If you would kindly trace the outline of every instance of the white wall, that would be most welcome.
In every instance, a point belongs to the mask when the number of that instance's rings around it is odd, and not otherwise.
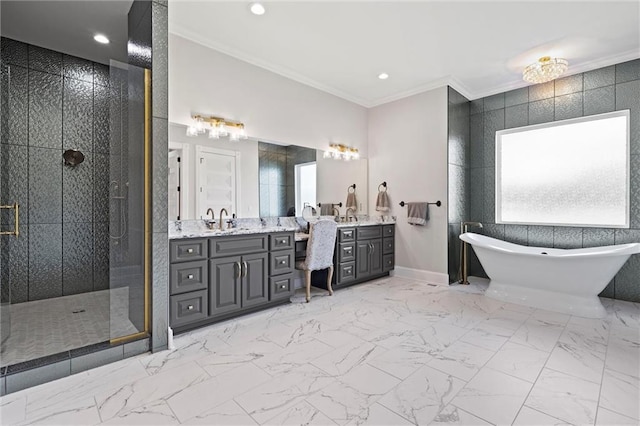
[[[339,208],[341,215],[346,213],[346,204],[348,186],[356,183],[356,200],[358,204],[358,209],[357,214],[368,214],[368,183],[367,160],[362,159],[346,162],[341,160],[329,159],[323,158],[323,151],[317,151],[317,201],[321,203],[343,203],[343,207]]]
[[[398,217],[395,240],[396,258],[396,275],[409,276],[448,285],[447,268],[447,157],[448,153],[447,130],[447,86],[376,107],[369,110],[369,211],[374,216],[378,185],[385,180],[388,185],[388,192],[392,206],[391,214]],[[401,201],[433,201],[442,200],[442,207],[430,206],[430,221],[423,227],[409,225],[406,220],[407,210],[397,204]]]
[[[245,123],[249,136],[265,141],[272,141],[326,150],[330,142],[346,144],[358,148],[362,156],[366,157],[367,143],[367,109],[358,105],[252,65],[175,35],[169,34],[169,122],[188,124],[192,113],[199,113],[220,116]]]
[[[258,142],[250,140],[231,142],[227,139],[208,139],[206,135],[191,137],[186,137],[186,127],[172,122],[169,126],[169,144],[176,143],[185,144],[190,148],[189,162],[182,161],[181,166],[193,190],[189,199],[183,202],[188,203],[187,210],[193,214],[183,215],[182,220],[199,218],[206,212],[195,212],[196,197],[195,186],[195,146],[199,145],[219,149],[240,152],[240,156],[239,191],[240,196],[238,201],[240,209],[237,213],[237,217],[259,217],[259,211]],[[185,186],[183,182],[183,190]]]

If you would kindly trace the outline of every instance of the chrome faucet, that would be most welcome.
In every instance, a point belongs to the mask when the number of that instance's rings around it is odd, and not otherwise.
[[[459,279],[459,284],[469,285],[468,276],[468,256],[467,249],[468,251],[467,243],[463,242],[461,249],[461,259],[459,273],[460,281]],[[483,228],[482,223],[478,222],[461,222],[461,232],[464,233],[468,232],[468,227],[474,227]]]
[[[346,209],[346,211],[345,215],[348,221],[350,222],[351,220],[350,221],[349,211],[353,212],[352,213],[352,217],[355,219],[356,223],[358,220],[356,215],[355,214],[355,210],[352,208],[350,207]]]
[[[211,219],[210,220],[204,219],[205,223],[208,227],[209,229],[213,229],[213,227],[215,223],[215,214],[211,208],[208,208],[206,215],[211,215]]]
[[[339,217],[340,215],[339,209],[337,207],[333,206],[332,209],[332,213],[335,213],[335,216]]]
[[[224,208],[222,208],[220,212],[220,230],[223,230],[222,220],[222,216],[223,212],[228,216],[228,213],[226,209]]]

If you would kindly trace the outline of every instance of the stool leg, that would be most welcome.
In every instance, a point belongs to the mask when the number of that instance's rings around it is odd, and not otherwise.
[[[311,270],[305,270],[305,274],[306,292],[306,302],[309,303],[311,296],[310,297],[311,277]]]
[[[329,293],[329,295],[333,295],[333,291],[331,281],[332,283],[332,278],[334,270],[333,264],[331,267],[330,265],[328,272],[327,285]]]

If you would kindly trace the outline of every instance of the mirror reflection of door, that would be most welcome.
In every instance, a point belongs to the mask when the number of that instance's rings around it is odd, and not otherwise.
[[[216,215],[224,208],[230,216],[237,211],[237,194],[239,190],[239,185],[237,181],[236,170],[240,168],[240,152],[216,149],[202,146],[196,146],[196,217],[204,218],[208,209],[212,209]]]
[[[301,217],[304,206],[307,205],[316,206],[316,162],[310,162],[301,164],[295,165],[295,193],[296,215]]]
[[[180,220],[181,210],[181,199],[180,195],[181,175],[181,163],[180,152],[177,150],[170,150],[168,156],[168,204],[168,216],[169,220]]]

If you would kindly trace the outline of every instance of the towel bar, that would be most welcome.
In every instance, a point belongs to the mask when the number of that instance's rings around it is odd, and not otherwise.
[[[343,207],[343,203],[341,202],[337,203],[333,203],[330,205],[335,206]],[[321,203],[318,203],[317,206],[320,207],[321,207]]]
[[[436,202],[429,202],[426,204],[431,205],[435,205],[439,207],[442,205],[441,201],[439,200]],[[403,207],[404,207],[406,203],[403,201],[402,201],[398,204]]]

